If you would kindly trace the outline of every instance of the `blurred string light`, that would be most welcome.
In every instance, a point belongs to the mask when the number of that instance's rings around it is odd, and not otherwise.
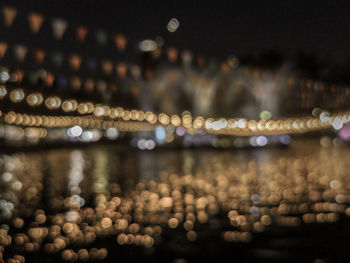
[[[95,104],[91,102],[85,102],[79,103],[73,99],[62,100],[59,96],[51,96],[46,98],[40,93],[32,93],[27,96],[27,104],[31,106],[39,106],[43,101],[48,110],[56,110],[60,109],[66,112],[76,112],[82,115],[87,115],[86,119],[76,116],[60,116],[62,117],[45,116],[45,118],[38,116],[29,116],[25,114],[19,114],[17,119],[13,112],[6,113],[4,119],[7,124],[24,125],[42,125],[48,127],[60,127],[75,126],[71,123],[76,121],[77,125],[83,125],[88,128],[99,128],[106,129],[116,125],[119,130],[133,131],[150,130],[154,129],[153,125],[159,124],[166,126],[170,124],[177,128],[183,126],[188,133],[192,133],[202,129],[210,133],[216,134],[246,136],[261,135],[272,135],[298,133],[302,133],[330,128],[332,127],[336,130],[340,130],[345,124],[350,122],[350,111],[346,111],[332,114],[326,111],[317,108],[312,111],[312,117],[286,118],[275,120],[271,120],[271,113],[268,111],[262,111],[260,115],[261,119],[258,121],[241,118],[237,119],[229,119],[223,118],[217,119],[209,118],[205,119],[201,115],[193,119],[191,113],[187,111],[183,112],[181,116],[175,114],[170,116],[165,113],[156,114],[150,111],[146,112],[134,109],[128,110],[121,107],[111,107],[107,105]],[[17,88],[10,91],[9,95],[10,99],[13,103],[20,103],[25,99],[26,95],[23,90]],[[0,85],[0,99],[5,98],[8,93],[6,86]],[[113,120],[118,119],[125,121],[135,121],[128,124],[118,123]],[[106,117],[114,121],[105,121],[100,117]],[[135,124],[140,121],[139,125]]]

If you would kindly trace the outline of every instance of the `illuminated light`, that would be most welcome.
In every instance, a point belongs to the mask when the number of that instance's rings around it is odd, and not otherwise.
[[[215,120],[212,118],[208,118],[207,120],[206,118],[205,125],[206,130],[207,129],[211,129],[212,125],[212,124]]]
[[[291,120],[289,120],[284,123],[284,128],[288,130],[291,130],[293,127],[293,121]]]
[[[78,70],[80,68],[81,62],[82,61],[81,57],[75,54],[74,54],[70,56],[69,55],[68,61],[69,59],[69,64],[73,71],[74,70]],[[80,84],[79,85],[80,87]]]
[[[284,129],[283,125],[283,121],[281,120],[277,120],[276,123],[276,129],[279,130],[283,130]]]
[[[340,130],[338,134],[339,134],[340,138],[342,138],[344,140],[349,140],[350,138],[350,125],[348,125],[350,124],[346,125]]]
[[[102,132],[99,130],[93,129],[95,130],[91,130],[92,135],[93,133],[93,137],[92,141],[98,141],[102,136]]]
[[[271,119],[272,115],[270,111],[266,110],[265,110],[261,112],[260,115],[260,119],[265,120],[267,121]]]
[[[123,120],[127,121],[131,119],[131,112],[127,110],[125,110],[122,119],[123,117]]]
[[[9,124],[12,124],[16,119],[16,113],[12,112],[10,112],[6,114],[5,117],[5,122]]]
[[[146,149],[150,150],[154,149],[156,145],[154,141],[152,140],[147,140],[145,143],[145,145]]]
[[[20,102],[24,99],[25,95],[22,89],[16,89],[12,91],[11,91],[9,96],[10,96],[11,101],[16,102],[14,103],[18,103]]]
[[[157,141],[161,143],[162,141],[163,143],[166,137],[166,132],[163,126],[158,126],[157,128],[156,126],[155,134]]]
[[[250,214],[254,216],[259,216],[260,214],[260,209],[258,207],[254,206],[253,205],[250,209]]]
[[[167,25],[167,30],[170,32],[175,32],[178,28],[180,24],[178,20],[179,19],[174,18],[170,19],[170,20]]]
[[[139,49],[144,52],[148,52],[153,51],[157,49],[157,45],[155,41],[148,39],[144,40],[139,43]]]
[[[84,41],[86,37],[88,32],[88,28],[84,26],[80,26],[76,27],[76,36],[79,41],[82,42]]]
[[[170,218],[168,221],[168,225],[170,228],[174,229],[178,226],[178,222],[179,223],[177,218]]]
[[[184,111],[183,112],[181,116],[183,117],[187,115],[192,116],[191,112],[186,110]]]
[[[88,249],[79,249],[77,255],[78,253],[78,259],[81,261],[88,261],[89,259],[89,254],[87,250]]]
[[[131,109],[131,119],[134,120],[138,120],[139,118],[139,112],[137,110],[133,109],[132,111]]]
[[[53,34],[55,38],[57,40],[62,38],[65,31],[68,26],[68,22],[60,18],[56,18],[52,20],[52,28]]]
[[[166,134],[165,141],[168,143],[170,143],[174,140],[174,136],[171,134]]]
[[[17,114],[16,119],[14,123],[17,125],[21,125],[22,124],[24,119],[22,115],[21,114]]]
[[[176,130],[176,134],[179,136],[184,136],[186,132],[185,128],[181,126],[179,127],[177,127]]]
[[[139,114],[138,121],[143,121],[145,118],[145,113],[143,111],[139,111],[138,114]]]
[[[146,140],[144,139],[142,139],[137,142],[137,147],[141,150],[145,150],[146,148]]]
[[[186,114],[186,116],[185,114],[182,118],[182,123],[185,128],[191,128],[192,126],[192,119],[191,115]]]
[[[319,117],[321,121],[321,122],[326,123],[324,122],[329,122],[330,120],[330,113],[323,111],[320,115]]]
[[[228,120],[227,128],[234,129],[232,128],[236,128],[237,123],[235,119],[228,119]]]
[[[23,125],[29,125],[30,123],[30,119],[28,115],[26,114],[24,114],[23,117]]]
[[[211,123],[211,128],[215,130],[216,131],[223,129],[227,127],[227,120],[225,119],[222,119],[215,121]]]
[[[46,52],[44,50],[40,49],[36,49],[34,55],[35,55],[35,59],[38,64],[41,64],[43,62],[46,55]],[[45,76],[46,78],[46,73]]]
[[[80,136],[83,132],[82,128],[79,126],[74,126],[70,128],[67,131],[67,135],[71,137],[76,137]]]
[[[27,53],[27,47],[26,47],[22,45],[15,45],[14,47],[15,55],[16,59],[21,62],[23,61]]]
[[[62,109],[66,112],[74,111],[73,110],[73,103],[69,100],[67,100],[63,102],[62,105]]]
[[[10,27],[11,27],[17,15],[17,9],[13,7],[9,6],[3,6],[2,9],[2,15],[4,19],[5,26],[9,28]]]
[[[256,140],[256,142],[260,147],[261,145],[261,147],[266,145],[268,142],[268,141],[267,137],[263,136],[258,136]]]
[[[106,217],[105,217],[101,220],[101,224],[102,228],[108,228],[112,226],[112,220],[110,218]]]
[[[88,102],[84,105],[86,105],[87,109],[86,113],[93,113],[94,111],[95,106],[90,102]]]
[[[170,134],[174,134],[175,130],[175,127],[174,126],[170,124],[171,125],[166,126],[166,132]]]
[[[0,85],[0,99],[3,99],[7,94],[7,89],[4,87],[6,86]]]
[[[50,97],[45,100],[45,104],[47,108],[52,109],[58,109],[61,105],[61,100],[60,98],[55,96],[56,97]]]
[[[9,80],[10,78],[10,76],[8,72],[4,71],[0,72],[0,80],[3,82],[5,82]]]
[[[343,126],[343,121],[339,118],[335,118],[333,122],[332,120],[332,123],[331,123],[334,129],[336,130],[340,130]]]
[[[266,129],[269,129],[267,130],[272,131],[277,128],[275,127],[277,126],[275,121],[271,120],[269,120],[268,122],[267,120],[266,127],[265,125]]]
[[[149,111],[147,112],[146,113],[146,120],[152,124],[155,124],[157,121],[157,116],[153,113]]]
[[[320,114],[322,113],[322,109],[321,109],[317,107],[312,110],[312,114],[315,118],[319,118]]]
[[[306,127],[311,129],[313,126],[313,120],[312,119],[308,119],[306,122]]]
[[[80,217],[78,212],[74,211],[69,211],[65,213],[65,217],[68,222],[73,222],[77,221]]]
[[[176,62],[176,61],[178,57],[178,52],[176,48],[172,47],[171,47],[167,49],[167,54],[168,60],[172,63]]]
[[[252,136],[249,141],[250,141],[250,145],[254,147],[258,146],[257,142],[256,141],[257,137],[256,136]]]
[[[39,93],[33,93],[27,96],[27,103],[31,106],[36,106],[40,105],[43,101],[43,98],[41,94]]]
[[[258,124],[255,120],[251,120],[248,122],[248,126],[249,130],[254,131],[256,131],[258,128]]]
[[[125,36],[121,34],[117,34],[114,38],[114,41],[117,48],[119,52],[123,52],[125,49],[127,45],[127,41],[128,42]]]
[[[96,106],[93,113],[94,113],[94,115],[99,117],[104,115],[105,112],[103,107],[101,106]]]
[[[293,120],[292,127],[295,129],[299,129],[300,128],[300,124],[299,120],[295,120],[294,122]]]
[[[5,54],[8,48],[8,44],[5,42],[0,42],[0,58],[2,58]]]
[[[122,117],[124,114],[124,109],[122,107],[118,107],[117,106],[116,111],[117,118],[122,118]]]
[[[134,64],[135,65],[131,65],[130,68],[131,75],[136,79],[139,79],[141,76],[141,70],[139,66]]]
[[[290,143],[291,141],[291,137],[288,135],[281,135],[279,139],[281,143],[286,145]]]
[[[108,106],[103,106],[104,116],[108,116],[110,112],[110,107]]]
[[[118,117],[118,112],[116,108],[111,108],[110,110],[109,117],[112,119],[114,119]]]
[[[66,261],[68,261],[72,260],[74,254],[73,254],[74,252],[73,251],[69,249],[66,249],[62,251],[61,254],[61,258]]]
[[[344,195],[342,194],[338,194],[335,196],[335,200],[336,202],[341,204],[345,202],[346,200]]]
[[[193,126],[195,129],[199,129],[203,127],[204,123],[204,118],[200,116],[198,118],[197,116],[193,122]]]
[[[119,245],[123,245],[126,244],[128,239],[126,234],[122,233],[118,235],[117,240],[117,241]]]
[[[247,125],[247,120],[245,119],[239,119],[237,122],[237,127],[241,129],[245,129]]]
[[[159,114],[158,118],[159,122],[163,125],[168,125],[170,121],[170,120],[169,116],[163,113]]]
[[[85,201],[82,197],[77,194],[75,194],[71,196],[71,202],[76,206],[83,207],[85,203]],[[75,190],[74,188],[70,190],[73,192],[74,192],[73,190],[77,191],[78,188],[79,190],[81,189],[78,187],[77,186]],[[80,191],[78,192],[80,193]]]
[[[3,173],[1,177],[3,182],[8,183],[6,182],[10,182],[13,178],[13,175],[11,173],[7,172],[6,172],[4,173]]]
[[[337,180],[332,180],[329,184],[329,185],[332,189],[336,189],[340,187],[341,186],[341,182],[340,182]]]
[[[108,128],[106,131],[106,137],[111,140],[116,140],[114,139],[118,138],[119,134],[119,132],[116,128],[110,127],[112,128]]]
[[[172,115],[171,117],[171,121],[170,119],[172,126],[173,124],[176,128],[177,127],[181,125],[181,118],[177,115]]]
[[[33,32],[31,33],[37,33],[39,32],[44,19],[44,17],[40,14],[32,12],[28,15],[28,19],[31,31]]]

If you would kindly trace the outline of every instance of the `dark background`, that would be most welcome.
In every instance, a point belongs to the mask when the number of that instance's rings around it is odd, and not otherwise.
[[[185,48],[209,55],[224,56],[231,54],[239,56],[252,55],[272,50],[287,56],[292,56],[301,51],[319,56],[334,57],[345,59],[348,55],[348,48],[350,44],[350,1],[329,1],[325,0],[315,1],[304,0],[294,1],[269,0],[263,1],[151,1],[137,0],[133,1],[121,0],[106,0],[102,1],[92,0],[62,0],[58,1],[38,0],[27,1],[23,0],[4,0],[1,2],[17,7],[21,10],[40,12],[49,17],[60,17],[65,18],[70,22],[105,28],[109,30],[122,32],[131,39],[153,38],[157,36],[162,36],[170,40],[177,48]],[[174,16],[180,21],[180,28],[174,33],[168,33],[166,29],[167,22]]]

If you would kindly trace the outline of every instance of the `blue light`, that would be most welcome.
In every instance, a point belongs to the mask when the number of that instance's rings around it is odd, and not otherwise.
[[[158,126],[155,131],[156,138],[158,142],[164,142],[164,141],[166,137],[166,132],[163,126]]]

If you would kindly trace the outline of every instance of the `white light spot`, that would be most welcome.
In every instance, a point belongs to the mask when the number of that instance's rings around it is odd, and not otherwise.
[[[137,144],[138,148],[142,150],[145,150],[146,148],[146,140],[142,139],[138,141]]]
[[[67,132],[68,136],[72,137],[76,137],[80,136],[83,132],[82,128],[79,126],[74,126],[70,128],[69,128]]]
[[[118,138],[119,135],[119,131],[115,128],[108,128],[106,131],[106,137],[111,140],[113,140],[117,138]]]
[[[179,19],[173,18],[168,22],[167,29],[170,32],[175,32],[178,28],[180,24],[178,20]]]
[[[258,136],[256,140],[256,143],[260,146],[265,146],[268,142],[268,141],[267,137],[263,136]]]
[[[144,40],[139,43],[139,49],[144,52],[148,52],[156,50],[157,46],[156,42],[152,40],[148,39]]]

